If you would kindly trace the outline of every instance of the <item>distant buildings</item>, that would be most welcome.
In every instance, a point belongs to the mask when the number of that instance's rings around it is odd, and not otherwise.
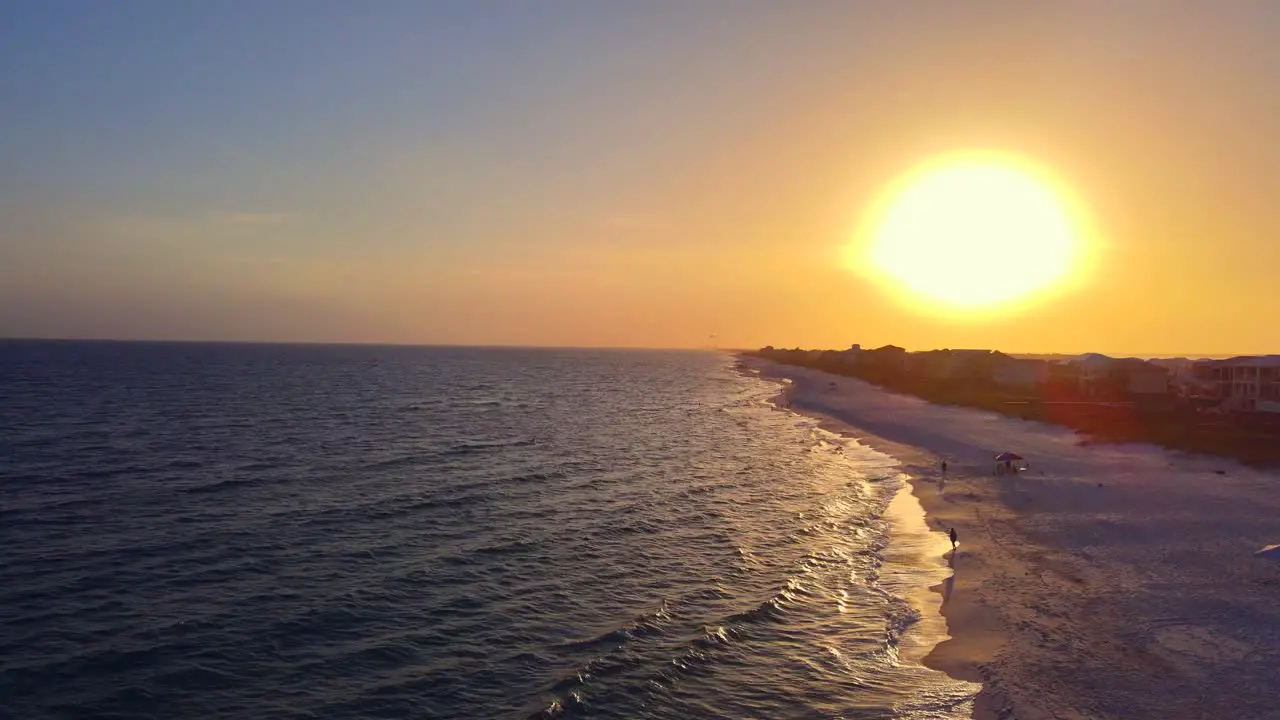
[[[1007,360],[1001,361],[995,366],[992,378],[997,385],[1007,387],[1034,388],[1042,385],[1047,382],[1050,376],[1051,364],[1045,360],[1020,359],[1004,356]]]
[[[1125,388],[1131,395],[1167,395],[1170,391],[1170,370],[1147,361],[1131,358],[1120,361],[1118,369],[1125,379]]]
[[[912,352],[891,344],[869,350],[855,344],[844,350],[762,349],[760,355],[782,362],[813,367],[911,387],[923,383],[1002,389],[1017,396],[1036,397],[1053,402],[1108,402],[1120,400],[1145,403],[1152,407],[1182,405],[1212,412],[1280,413],[1280,355],[1246,356],[1217,360],[1115,358],[1095,353],[1071,356],[1016,357],[997,351],[981,349],[948,349]]]
[[[856,359],[858,367],[867,369],[874,372],[899,374],[907,370],[908,364],[908,352],[903,348],[892,345],[886,345],[872,350],[862,350],[857,353]]]
[[[1097,354],[1089,354],[1070,359],[1054,361],[1014,357],[998,351],[983,349],[948,349],[912,352],[891,344],[869,350],[855,344],[846,350],[777,350],[765,347],[762,353],[780,361],[883,377],[890,376],[905,380],[937,382],[965,382],[1030,392],[1050,383],[1066,395],[1087,398],[1113,398],[1119,395],[1160,395],[1169,393],[1169,369],[1138,359],[1117,359]]]
[[[1088,353],[1070,362],[1080,368],[1079,384],[1082,394],[1088,397],[1120,393],[1140,396],[1167,395],[1170,389],[1170,373],[1169,369],[1145,360],[1134,358],[1118,359],[1095,353]]]
[[[1238,357],[1222,360],[1201,361],[1195,365],[1196,375],[1207,384],[1211,396],[1220,399],[1222,409],[1276,413],[1280,411],[1280,355]]]
[[[1014,357],[998,351],[979,349],[948,349],[912,352],[891,344],[869,350],[855,344],[844,350],[763,349],[760,354],[782,362],[809,366],[876,379],[894,380],[907,383],[954,383],[995,388],[1062,401],[1173,401],[1179,399],[1199,407],[1222,412],[1255,412],[1280,413],[1280,355],[1253,356],[1216,360],[1114,358],[1096,353],[1040,359]]]
[[[997,358],[1008,358],[1002,354],[989,350],[957,350],[946,349],[912,353],[908,365],[916,376],[932,380],[969,379],[991,379],[994,373]]]
[[[1007,387],[1033,387],[1047,379],[1049,374],[1049,363],[1044,361],[1018,359],[998,351],[970,349],[953,350],[945,349],[913,353],[908,357],[908,369],[917,377],[929,380],[963,380],[990,383]]]

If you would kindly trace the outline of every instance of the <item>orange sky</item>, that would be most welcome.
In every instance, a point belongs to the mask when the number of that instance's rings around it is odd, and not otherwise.
[[[165,19],[174,41],[154,45],[142,23],[135,59],[106,78],[89,49],[67,59],[57,17],[23,29],[24,83],[46,94],[2,102],[11,130],[1,142],[0,201],[0,336],[694,347],[898,345],[1131,354],[1280,352],[1280,331],[1271,320],[1280,247],[1274,199],[1280,189],[1280,43],[1280,5],[1264,2],[1118,2],[1049,7],[1010,2],[745,4],[728,7],[666,3],[610,9],[558,3],[507,13],[400,10],[351,18],[316,15],[291,34],[251,36],[248,26]],[[1091,208],[1099,242],[1095,271],[1073,292],[991,321],[920,315],[842,266],[841,250],[874,194],[902,171],[940,154],[976,147],[1023,156],[1050,170]],[[99,96],[73,89],[117,81]]]

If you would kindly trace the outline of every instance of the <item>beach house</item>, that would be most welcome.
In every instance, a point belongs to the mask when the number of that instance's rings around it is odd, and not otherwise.
[[[928,350],[909,354],[908,369],[911,374],[917,377],[929,380],[945,380],[953,377],[955,363],[951,350]]]
[[[994,361],[992,379],[997,385],[1013,388],[1032,388],[1048,382],[1051,367],[1048,361],[1036,359],[1020,359],[1002,355]]]
[[[1078,372],[1079,392],[1086,397],[1098,397],[1116,395],[1153,396],[1169,394],[1169,373],[1167,368],[1136,358],[1114,358],[1096,353],[1087,353],[1072,362]]]
[[[929,380],[952,380],[973,382],[1011,387],[1032,387],[1048,378],[1049,364],[1043,361],[1019,359],[997,351],[981,349],[944,349],[911,353],[908,362],[909,372],[916,377]]]
[[[1163,395],[1169,393],[1170,373],[1169,369],[1138,358],[1127,358],[1119,361],[1117,370],[1123,378],[1127,392],[1133,395]]]
[[[897,374],[904,372],[907,368],[908,352],[903,348],[892,345],[887,345],[871,350],[862,350],[858,356],[858,364],[863,368],[875,372]]]
[[[1223,409],[1233,410],[1280,413],[1280,355],[1246,356],[1198,363],[1199,367],[1214,389],[1214,395],[1222,400]]]
[[[994,381],[997,368],[1002,362],[1013,359],[1001,352],[983,349],[960,349],[951,351],[952,377],[973,381],[986,382]]]
[[[857,368],[863,351],[860,344],[854,343],[847,349],[836,353],[836,361],[839,366],[848,369]]]

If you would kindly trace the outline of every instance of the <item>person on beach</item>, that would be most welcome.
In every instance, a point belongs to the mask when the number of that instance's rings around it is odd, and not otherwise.
[[[957,546],[958,541],[958,537],[955,529],[952,527],[949,531],[949,538],[954,552]]]
[[[941,471],[944,475],[947,471],[947,463],[944,459],[941,463]]]

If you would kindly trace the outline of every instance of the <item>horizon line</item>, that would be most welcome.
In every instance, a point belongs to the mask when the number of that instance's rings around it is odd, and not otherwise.
[[[166,339],[144,338],[0,336],[0,343],[81,343],[231,345],[298,346],[383,347],[406,348],[544,350],[620,350],[744,352],[752,349],[704,346],[589,345],[541,345],[519,344],[451,343],[343,340],[262,340],[240,339]]]
[[[1007,355],[1078,356],[1089,354],[1096,354],[1119,359],[1128,358],[1173,359],[1183,358],[1188,359],[1204,358],[1208,359],[1230,357],[1250,357],[1275,355],[1280,353],[1254,352],[1236,352],[1195,353],[1179,352],[1174,353],[1128,352],[1089,350],[1069,352],[1065,351],[1047,351],[1001,350],[997,348],[964,348],[960,347],[919,349],[904,349],[907,353],[944,351],[986,350],[993,352],[1000,352]],[[767,346],[777,350],[796,350],[825,352],[829,351],[842,352],[850,348],[803,348]],[[864,351],[879,349],[876,347],[863,347]]]
[[[618,350],[716,352],[732,353],[751,352],[769,347],[781,350],[790,350],[795,348],[774,346],[748,347],[711,346],[581,345],[421,342],[338,340],[263,340],[241,339],[168,339],[144,338],[77,337],[0,336],[0,343],[34,343],[38,342],[63,343],[205,344],[291,346],[337,346],[456,349],[565,350]],[[993,348],[985,348],[1011,355],[1054,355],[1073,356],[1094,353],[1118,357],[1131,357],[1160,359],[1258,356],[1276,354],[1263,352],[1253,353],[1230,352],[1200,353],[1177,352],[1173,353],[1143,353],[1088,350],[1075,352],[1057,351],[997,350]],[[803,350],[826,351],[841,351],[849,348],[799,348]],[[944,349],[961,350],[970,348],[931,348],[927,350],[912,349],[907,352],[925,352]]]

